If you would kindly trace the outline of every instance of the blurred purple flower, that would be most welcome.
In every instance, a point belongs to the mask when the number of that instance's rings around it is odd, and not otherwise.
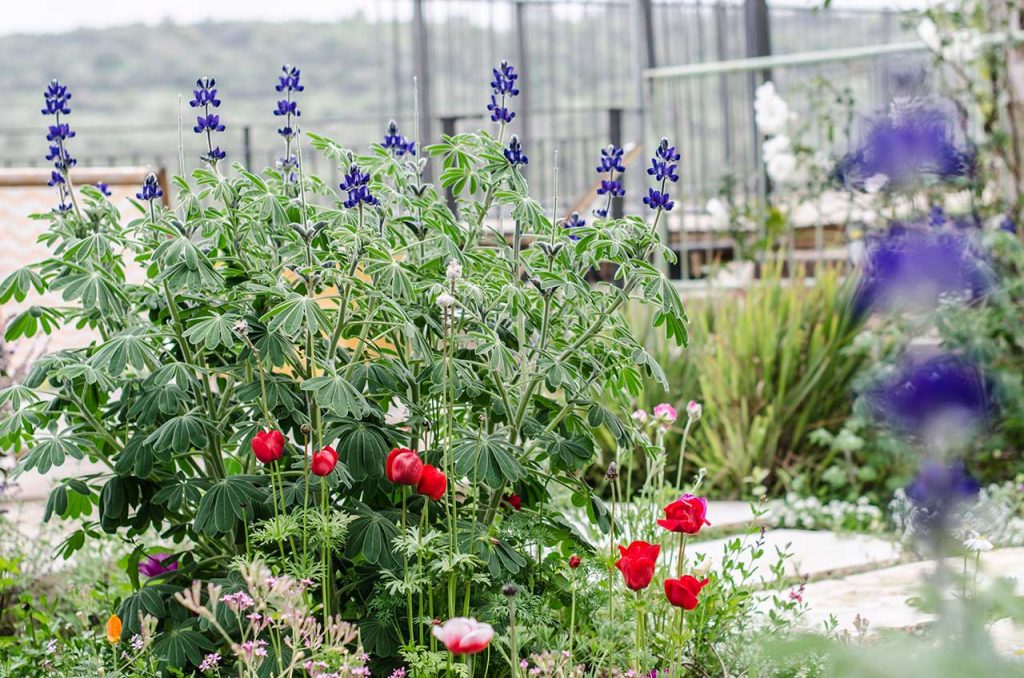
[[[995,405],[989,395],[989,386],[982,372],[977,365],[959,356],[942,354],[923,359],[909,360],[894,372],[879,379],[863,391],[861,395],[871,415],[897,432],[933,446],[950,446],[967,440],[973,429],[984,424],[994,411]]]
[[[919,311],[934,308],[942,296],[960,295],[973,302],[983,296],[992,283],[988,264],[968,233],[945,230],[933,230],[897,225],[884,234],[869,238],[860,280],[853,299],[854,310],[858,314],[879,310]]]
[[[904,490],[914,509],[913,520],[915,527],[926,535],[930,532],[943,529],[948,525],[950,517],[961,505],[971,503],[979,496],[980,484],[968,475],[962,461],[956,461],[946,464],[931,459],[923,463],[914,479]]]
[[[959,139],[951,115],[934,104],[916,104],[898,107],[887,115],[871,119],[861,147],[841,158],[834,173],[844,185],[859,190],[866,190],[865,182],[873,177],[886,176],[885,188],[898,190],[920,182],[949,181],[974,175],[974,150],[964,141]]]
[[[178,569],[178,563],[174,561],[165,564],[165,561],[173,558],[173,554],[169,553],[158,552],[147,556],[147,557],[139,562],[138,567],[139,573],[150,578],[174,571]]]

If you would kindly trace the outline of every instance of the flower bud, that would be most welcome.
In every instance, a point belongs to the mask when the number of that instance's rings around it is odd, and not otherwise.
[[[507,597],[514,597],[518,592],[518,588],[513,584],[510,583],[503,586],[502,593]]]

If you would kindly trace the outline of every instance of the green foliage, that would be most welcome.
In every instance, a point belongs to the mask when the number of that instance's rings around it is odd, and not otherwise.
[[[411,603],[383,588],[409,565],[395,545],[410,525],[449,534],[445,549],[416,551],[411,556],[419,574],[398,589],[454,614],[487,598],[509,577],[536,576],[540,551],[510,530],[499,507],[508,493],[522,493],[540,508],[566,489],[604,531],[610,528],[608,511],[578,472],[593,461],[599,429],[626,443],[631,430],[604,400],[607,393],[640,391],[643,377],[662,379],[662,372],[616,311],[630,296],[650,304],[669,341],[685,346],[687,317],[675,288],[647,259],[672,256],[659,242],[650,218],[602,219],[575,243],[530,194],[524,178],[504,159],[502,141],[484,132],[458,135],[427,149],[460,197],[454,214],[436,189],[422,180],[422,163],[402,161],[378,147],[359,157],[323,136],[311,136],[313,146],[345,170],[356,162],[373,176],[369,187],[381,205],[344,209],[340,197],[315,176],[291,183],[277,173],[215,167],[174,178],[175,208],[136,203],[140,215],[125,223],[98,191],[81,191],[81,209],[43,215],[51,257],[13,272],[0,286],[2,299],[21,301],[45,291],[62,293],[60,307],[34,306],[7,325],[8,336],[30,336],[76,325],[91,329],[89,340],[36,362],[24,385],[2,392],[11,408],[0,422],[0,444],[9,451],[28,446],[19,470],[52,473],[69,459],[90,459],[106,470],[59,483],[49,498],[46,519],[67,518],[79,527],[60,547],[65,557],[86,548],[102,531],[123,537],[135,554],[124,565],[138,590],[119,604],[127,635],[139,630],[139,612],[159,623],[153,651],[161,666],[189,670],[223,640],[186,617],[171,598],[192,581],[223,581],[233,560],[259,557],[277,569],[318,583],[320,607],[359,621],[372,651],[391,656],[409,637]],[[387,452],[396,445],[415,449],[447,476],[448,490],[437,503],[384,480]],[[154,533],[174,542],[176,568],[153,582],[141,582],[136,567],[150,551]],[[249,450],[254,434],[273,427],[287,438],[282,460],[261,466]],[[537,512],[547,547],[584,548],[565,521]],[[339,465],[323,480],[312,476],[307,455],[328,445],[338,450]],[[620,267],[622,287],[589,284],[585,273],[604,264]],[[515,225],[510,240],[497,231],[497,211]],[[450,309],[435,302],[442,291],[455,299]],[[142,274],[126,275],[130,262],[141,262]],[[399,422],[389,413],[396,405],[408,411]]]
[[[718,492],[742,494],[761,482],[775,488],[788,478],[805,472],[816,478],[831,460],[808,436],[815,429],[842,421],[851,409],[853,380],[871,353],[858,339],[863,324],[848,309],[848,292],[837,271],[823,270],[809,286],[782,284],[777,271],[770,271],[741,295],[723,295],[692,306],[691,345],[685,358],[646,327],[650,326],[648,313],[630,308],[630,323],[643,338],[646,349],[666,370],[670,391],[648,378],[636,406],[649,411],[660,401],[672,402],[684,423],[686,402],[693,399],[703,404],[704,419],[691,430],[686,465],[707,468],[709,484]],[[678,429],[667,436],[667,450],[678,450]]]

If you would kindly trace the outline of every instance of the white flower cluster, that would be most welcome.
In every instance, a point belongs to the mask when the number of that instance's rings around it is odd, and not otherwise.
[[[754,105],[755,123],[762,134],[767,137],[763,145],[763,155],[768,176],[773,181],[780,184],[799,181],[798,162],[790,137],[786,133],[790,120],[794,117],[787,102],[779,96],[773,82],[769,81],[756,88]]]
[[[884,515],[880,508],[871,504],[866,497],[861,497],[855,502],[832,500],[826,504],[814,496],[801,496],[794,492],[789,492],[784,499],[769,501],[767,505],[768,512],[766,518],[772,526],[783,528],[841,530],[862,531],[878,531],[884,527]]]

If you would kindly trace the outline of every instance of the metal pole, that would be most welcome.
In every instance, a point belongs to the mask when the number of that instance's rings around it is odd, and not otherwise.
[[[244,166],[250,170],[253,168],[252,159],[251,130],[251,126],[247,125],[243,127],[243,150]]]
[[[433,116],[430,97],[431,88],[429,59],[428,28],[425,21],[424,6],[425,0],[414,0],[414,38],[415,72],[417,80],[417,90],[419,117],[419,126],[417,133],[420,149],[430,143],[431,138],[431,124]],[[432,176],[430,163],[427,163],[424,173],[428,180]]]
[[[520,77],[528,77],[527,31],[526,15],[527,9],[525,4],[520,0],[515,1],[515,31],[516,61],[515,66],[520,74],[527,73]],[[522,86],[520,92],[519,129],[518,133],[522,143],[527,146],[530,136],[530,124],[531,120],[530,107],[530,86]]]
[[[623,110],[620,108],[612,108],[608,110],[608,132],[610,144],[622,149],[623,143]],[[616,219],[623,218],[625,213],[624,206],[624,199],[616,199],[612,201],[612,212],[611,216]]]
[[[636,101],[642,102],[638,111],[637,118],[636,139],[642,142],[651,141],[647,137],[649,131],[647,123],[647,117],[653,113],[646,108],[653,102],[653,97],[649,96],[648,86],[653,87],[655,82],[645,83],[644,72],[656,67],[656,47],[653,23],[653,7],[652,0],[635,0],[634,61],[635,71]]]

